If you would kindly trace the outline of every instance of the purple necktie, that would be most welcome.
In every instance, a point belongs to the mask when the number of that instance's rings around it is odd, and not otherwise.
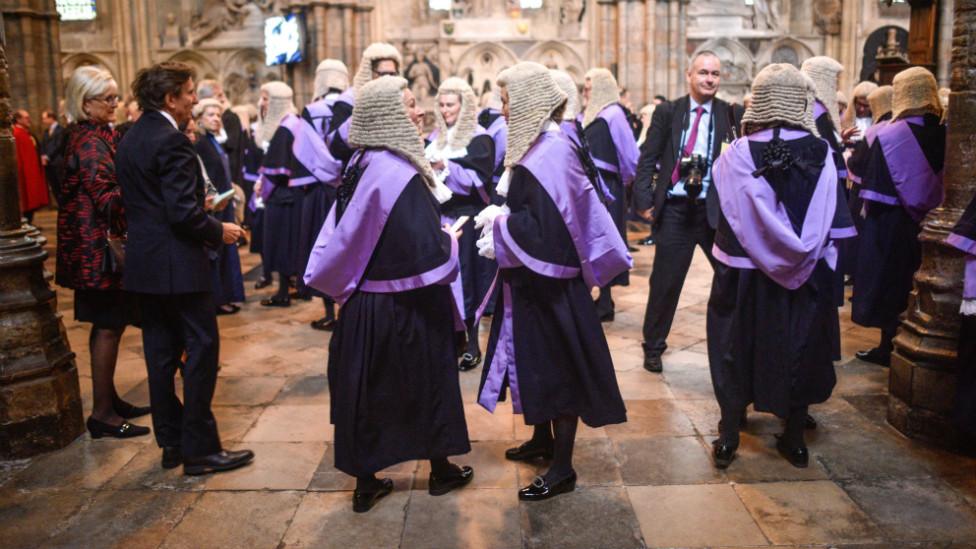
[[[690,156],[695,147],[698,131],[699,124],[704,111],[702,105],[695,108],[696,117],[694,123],[693,123],[689,137],[682,151],[675,164],[671,179],[671,184],[674,185],[679,181],[679,170],[682,158]]]

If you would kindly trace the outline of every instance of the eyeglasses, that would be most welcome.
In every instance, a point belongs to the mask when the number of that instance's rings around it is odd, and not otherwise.
[[[90,98],[90,100],[102,102],[108,104],[117,104],[121,98],[117,95],[109,95],[102,97],[94,97]]]

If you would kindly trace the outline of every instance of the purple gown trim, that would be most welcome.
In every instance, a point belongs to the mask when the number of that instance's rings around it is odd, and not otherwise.
[[[448,174],[444,182],[447,187],[455,194],[462,196],[469,196],[473,188],[487,205],[491,202],[487,190],[484,185],[477,172],[450,160],[444,160],[448,170]],[[434,129],[428,136],[428,140],[432,142],[439,136],[439,129]],[[487,132],[480,126],[476,126],[474,137],[487,134]]]
[[[607,209],[599,199],[597,192],[587,178],[568,140],[561,137],[559,133],[543,132],[519,163],[531,172],[547,192],[563,218],[577,252],[584,281],[589,287],[602,287],[618,275],[632,267],[633,261]]]
[[[494,220],[493,231],[494,248],[499,268],[513,268],[524,266],[536,273],[543,276],[561,279],[570,279],[579,276],[581,268],[554,264],[537,259],[520,247],[510,233],[507,224],[509,215],[501,215]]]
[[[333,157],[323,141],[308,122],[293,114],[289,114],[281,121],[281,126],[291,132],[293,137],[292,152],[296,159],[311,175],[289,180],[289,186],[294,187],[323,182],[338,183],[342,167],[342,163]]]
[[[976,241],[956,233],[950,233],[946,239],[946,243],[962,251],[967,254],[976,256]]]
[[[632,265],[632,259],[607,209],[599,200],[597,192],[589,182],[569,141],[556,132],[543,132],[518,163],[528,169],[545,190],[562,216],[581,262],[578,272],[589,287],[602,286]],[[502,319],[492,361],[483,366],[488,369],[478,403],[493,412],[506,378],[511,389],[514,411],[521,414],[522,408],[518,391],[517,368],[515,363],[511,289],[507,282],[502,283],[503,296]],[[514,242],[507,228],[508,216],[500,217],[493,224],[493,235],[496,257],[500,269],[522,264],[543,276],[569,278],[571,267],[556,266],[532,257]],[[479,320],[498,279],[498,275],[478,311]],[[545,270],[551,270],[553,275],[544,274]]]
[[[855,226],[849,226],[847,227],[835,228],[831,228],[829,233],[830,239],[837,240],[856,237],[858,233]]]
[[[713,169],[713,181],[718,192],[722,211],[732,231],[754,265],[767,276],[786,289],[793,290],[804,284],[812,273],[818,260],[827,256],[828,238],[835,213],[837,197],[837,171],[831,160],[833,152],[829,149],[799,235],[793,229],[784,205],[778,201],[771,185],[762,177],[753,177],[752,173],[756,168],[748,141],[766,142],[773,137],[771,128],[737,140],[718,158]],[[783,129],[780,133],[781,139],[791,140],[808,135],[805,131]],[[721,256],[729,257],[727,253],[714,256],[721,261]],[[719,248],[713,245],[713,253]]]
[[[500,116],[485,130],[494,142],[495,156],[493,169],[497,171],[499,166],[503,164],[506,152],[508,131],[506,118]],[[496,184],[500,178],[500,176],[493,176],[493,180]]]
[[[875,191],[867,189],[862,189],[859,194],[862,199],[876,202],[884,204],[896,206],[900,204],[898,198],[888,195],[879,193]]]
[[[458,278],[459,267],[458,258],[458,241],[451,235],[451,254],[447,261],[439,266],[420,274],[393,280],[378,280],[364,279],[360,286],[360,291],[376,293],[395,293],[413,290],[436,284],[449,284]]]
[[[607,170],[619,174],[623,186],[629,186],[635,178],[639,154],[633,132],[624,112],[623,107],[615,103],[606,107],[598,114],[598,118],[605,120],[608,126],[618,160],[616,168]],[[604,169],[595,158],[598,168]]]
[[[873,146],[874,142],[877,137],[879,131],[880,131],[890,123],[890,120],[884,120],[876,123],[869,127],[865,132],[864,139],[869,147]]]
[[[360,283],[394,205],[411,179],[418,173],[410,163],[391,152],[382,150],[369,150],[364,153],[363,161],[367,164],[354,193],[339,224],[336,224],[336,209],[333,205],[313,247],[304,276],[305,284],[332,297],[341,305],[345,303],[356,290]]]
[[[478,403],[490,412],[495,410],[504,383],[507,378],[515,413],[522,413],[522,408],[515,362],[513,321],[512,316],[512,297],[511,286],[507,283],[503,283],[502,289],[503,295],[503,317],[492,361],[489,366],[490,370],[478,399]]]
[[[327,129],[332,117],[332,111],[331,107],[335,100],[333,99],[321,99],[304,107],[312,120],[310,123],[313,129],[320,139],[324,142]]]
[[[920,223],[930,210],[940,205],[944,199],[943,172],[934,173],[922,149],[909,124],[922,125],[923,119],[920,115],[894,121],[876,135],[880,144],[900,202],[912,219]]]

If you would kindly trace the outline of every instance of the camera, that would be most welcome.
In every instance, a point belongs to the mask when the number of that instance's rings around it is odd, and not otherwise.
[[[679,165],[679,174],[680,178],[684,183],[684,188],[689,198],[695,199],[700,195],[703,189],[703,178],[708,169],[707,160],[701,155],[693,155],[693,156],[682,158]]]

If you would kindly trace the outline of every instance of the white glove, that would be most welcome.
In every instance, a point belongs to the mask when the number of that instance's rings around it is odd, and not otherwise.
[[[493,231],[489,230],[487,231],[483,231],[481,238],[477,240],[476,245],[478,249],[478,254],[489,259],[495,259],[495,255],[493,235]],[[491,228],[490,224],[487,228]]]
[[[511,214],[511,212],[507,205],[499,206],[492,204],[485,208],[474,217],[475,227],[476,228],[490,227],[498,216]]]

